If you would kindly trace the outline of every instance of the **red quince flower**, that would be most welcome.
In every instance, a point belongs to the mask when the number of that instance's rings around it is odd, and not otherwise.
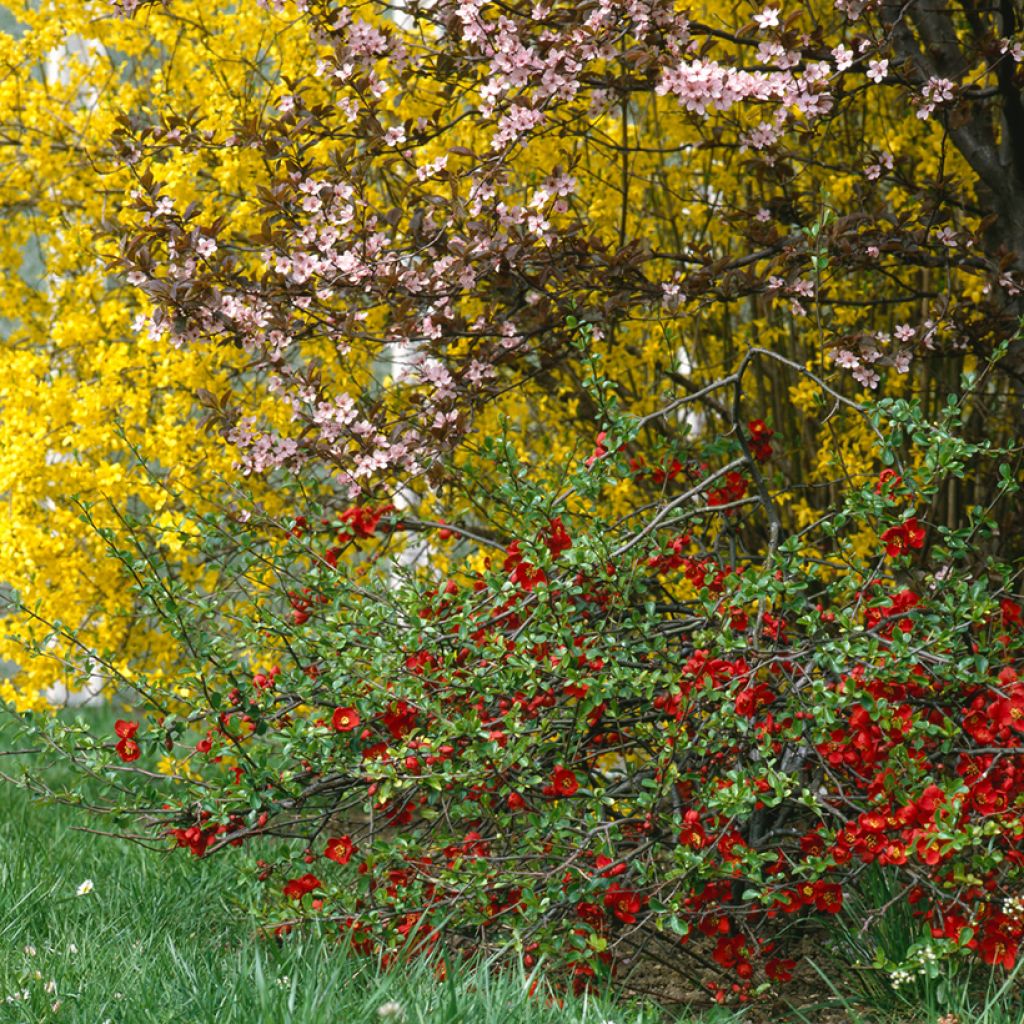
[[[627,925],[636,923],[637,915],[642,909],[646,900],[634,891],[620,888],[619,883],[612,883],[605,895],[604,900],[605,907],[619,920]]]
[[[544,542],[553,558],[557,558],[559,554],[572,547],[572,542],[559,516],[550,521],[547,533],[544,538]]]
[[[322,883],[315,875],[308,873],[298,878],[289,880],[283,887],[284,895],[288,898],[300,900],[306,895],[312,892],[320,887]]]
[[[216,830],[211,828],[203,829],[197,826],[192,826],[188,828],[170,829],[168,834],[174,837],[178,847],[188,847],[196,857],[202,857],[210,845],[216,840]]]
[[[604,922],[604,916],[600,908],[595,904],[591,902],[582,901],[577,904],[576,911],[577,916],[582,920],[595,927],[600,927]]]
[[[772,451],[770,440],[774,435],[774,431],[767,427],[763,420],[758,419],[748,422],[748,428],[750,435],[750,446],[751,452],[757,461],[763,462],[770,458]]]
[[[122,761],[129,762],[136,760],[140,757],[140,749],[136,741],[130,738],[124,738],[117,743],[115,748]]]
[[[141,751],[134,737],[138,729],[138,722],[121,720],[116,720],[114,728],[115,734],[120,738],[115,747],[116,752],[123,762],[129,762],[139,759]]]
[[[875,493],[880,495],[885,491],[890,492],[898,487],[902,485],[902,478],[893,470],[888,468],[882,470],[876,483],[875,488]]]
[[[730,471],[725,476],[725,483],[720,487],[711,489],[707,492],[709,507],[715,507],[741,501],[747,493],[747,482],[741,474],[735,471]],[[726,510],[730,513],[734,510]]]
[[[340,707],[335,709],[332,715],[331,724],[334,730],[340,732],[348,732],[357,728],[360,722],[360,716],[356,709],[349,707]]]
[[[516,565],[509,577],[525,592],[532,592],[539,584],[547,583],[547,577],[545,572],[524,559]]]
[[[324,856],[334,861],[339,864],[344,865],[349,862],[355,850],[355,846],[348,834],[343,836],[329,839],[326,845]]]
[[[551,795],[567,797],[574,795],[579,790],[579,782],[574,772],[560,765],[554,768],[551,785],[545,788],[545,792]]]
[[[791,981],[793,976],[793,971],[796,965],[796,961],[791,959],[770,958],[765,963],[765,973],[769,979],[781,983]]]
[[[735,969],[742,963],[748,963],[746,958],[747,950],[744,937],[740,935],[731,936],[723,935],[718,939],[716,947],[712,954],[713,959],[720,965],[727,969]]]
[[[837,913],[841,910],[843,903],[843,893],[840,885],[819,880],[813,884],[813,902],[818,911],[826,913]]]
[[[879,858],[879,863],[883,864],[898,865],[906,864],[908,857],[907,850],[903,843],[896,841],[891,841],[886,844],[882,853]]]
[[[886,546],[886,552],[889,557],[898,557],[912,550],[918,550],[924,547],[925,535],[926,531],[915,517],[911,517],[899,525],[888,529],[882,533],[881,539]]]
[[[368,538],[373,536],[380,520],[383,515],[394,511],[394,506],[386,504],[376,508],[369,506],[354,506],[339,514],[339,519],[347,525],[349,529],[338,533],[338,542],[343,544],[350,540]]]
[[[923,549],[926,535],[926,530],[918,521],[916,517],[912,517],[903,524],[906,533],[908,546],[912,549],[918,550]]]
[[[600,854],[595,859],[595,869],[602,877],[611,878],[624,874],[627,870],[627,864],[621,861],[617,861],[613,858],[604,854]]]
[[[819,857],[824,855],[825,848],[824,840],[819,831],[812,831],[802,836],[800,840],[801,851],[807,856]]]
[[[1014,625],[1020,628],[1024,623],[1022,620],[1022,614],[1024,610],[1020,604],[1008,598],[1004,598],[1000,602],[1001,616],[1004,629]]]
[[[654,484],[659,486],[665,483],[666,480],[673,480],[683,471],[683,466],[678,460],[674,458],[667,468],[657,468],[651,472],[651,479]]]
[[[706,845],[707,839],[706,831],[697,818],[695,812],[687,812],[678,839],[681,845],[688,846],[696,850],[700,850]],[[693,820],[687,820],[690,814],[694,815]]]
[[[1000,728],[1012,728],[1024,733],[1024,696],[1010,700],[1000,699],[993,702],[989,705],[987,711],[989,719]]]
[[[381,715],[381,720],[393,738],[399,740],[412,730],[415,726],[418,713],[416,708],[410,705],[405,700],[397,700]]]
[[[590,469],[597,460],[607,454],[608,449],[604,445],[607,435],[607,431],[600,431],[596,437],[596,445],[593,453],[585,462],[586,468]]]
[[[723,858],[726,862],[733,863],[741,859],[741,854],[737,853],[737,850],[745,849],[746,845],[739,833],[734,828],[732,831],[724,832],[719,838],[716,845]]]
[[[1000,965],[1007,970],[1012,970],[1015,964],[1019,939],[999,930],[992,929],[986,932],[979,942],[978,949],[982,959],[986,963],[992,965]]]
[[[756,686],[749,686],[739,691],[734,700],[734,706],[737,714],[743,717],[755,717],[760,709],[773,703],[775,699],[774,693],[767,684],[760,684]]]

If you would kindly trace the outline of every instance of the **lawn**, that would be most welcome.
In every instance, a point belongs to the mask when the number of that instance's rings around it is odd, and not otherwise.
[[[741,1021],[804,1024],[1022,1024],[1020,985],[989,978],[978,996],[946,999],[946,1005],[916,1010],[883,989],[859,992],[860,1012],[847,1003],[853,988],[841,973],[821,972],[820,999],[804,984],[797,1000],[805,1009],[728,1011],[695,1017],[600,997],[552,994],[541,978],[477,968],[452,968],[443,982],[432,965],[413,961],[385,971],[373,960],[344,955],[333,931],[278,940],[264,937],[246,905],[246,889],[231,858],[214,856],[199,861],[178,851],[156,851],[85,830],[106,827],[77,809],[34,801],[24,790],[0,781],[0,1024],[64,1021],[85,1024],[255,1024],[463,1024],[737,1024]],[[10,719],[0,720],[0,752],[15,747]],[[0,771],[17,775],[26,759],[3,756]]]
[[[525,995],[531,979],[461,969],[441,983],[427,965],[409,965],[383,972],[370,960],[344,957],[331,939],[261,939],[254,922],[237,905],[240,889],[231,859],[214,857],[200,861],[180,854],[164,854],[81,830],[91,822],[79,810],[37,803],[12,785],[0,784],[0,1022],[22,1024],[51,1021],[109,1024],[255,1024],[355,1024],[360,1023],[457,1024],[651,1024],[672,1019],[649,1008],[617,1005],[593,998],[567,999],[560,1008],[541,985],[533,998]],[[0,730],[0,750],[10,749],[10,728]],[[5,756],[2,770],[11,772],[13,759]]]

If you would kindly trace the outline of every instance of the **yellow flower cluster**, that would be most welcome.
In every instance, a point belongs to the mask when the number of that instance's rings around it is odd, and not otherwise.
[[[44,693],[58,681],[74,688],[84,682],[67,668],[71,632],[82,646],[126,666],[143,655],[151,667],[175,662],[174,646],[132,615],[131,598],[97,531],[82,522],[83,505],[98,527],[119,527],[125,512],[152,518],[167,558],[188,564],[196,513],[217,503],[236,458],[217,435],[202,431],[193,396],[197,388],[223,389],[242,364],[238,352],[217,348],[174,350],[139,327],[135,317],[146,312],[138,292],[117,283],[109,273],[103,223],[122,212],[133,184],[133,170],[110,147],[123,110],[150,117],[198,108],[211,124],[233,123],[255,109],[268,61],[280,68],[308,61],[310,42],[287,21],[254,4],[174,3],[172,11],[144,11],[134,20],[117,19],[108,4],[77,0],[7,3],[10,14],[0,35],[0,198],[4,219],[0,256],[5,287],[0,292],[0,338],[5,372],[0,380],[0,585],[31,611],[6,617],[0,634],[17,634],[49,655],[29,658],[17,640],[0,639],[0,658],[19,664],[20,673],[0,686],[0,696],[21,710],[46,706]],[[190,200],[199,181],[209,201],[239,225],[252,218],[257,160],[245,152],[211,162],[183,154],[163,167],[167,193]]]

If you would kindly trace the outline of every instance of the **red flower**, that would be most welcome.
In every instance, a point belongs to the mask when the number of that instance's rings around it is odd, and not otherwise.
[[[560,553],[572,547],[572,542],[559,516],[550,521],[548,530],[544,542],[553,558],[557,558]]]
[[[544,790],[552,795],[568,797],[573,795],[579,790],[579,782],[574,772],[562,766],[556,766],[552,778],[552,784]]]
[[[740,691],[735,698],[734,705],[737,714],[743,717],[754,717],[762,707],[768,706],[774,702],[775,696],[770,687],[766,683],[755,686],[748,686]]]
[[[339,514],[339,519],[348,526],[348,530],[338,533],[338,542],[342,544],[354,539],[368,538],[373,536],[380,520],[383,515],[394,511],[394,506],[388,504],[375,508],[368,506],[354,506]]]
[[[1024,695],[1011,700],[997,700],[992,702],[987,709],[988,716],[992,723],[1001,728],[1013,728],[1024,733]]]
[[[276,678],[280,673],[280,667],[275,665],[268,673],[256,673],[253,678],[253,685],[256,690],[268,690],[273,688]]]
[[[321,886],[320,880],[314,874],[308,873],[298,878],[289,880],[283,887],[284,895],[288,898],[300,900],[306,895],[312,892]]]
[[[715,507],[741,501],[747,493],[747,482],[739,472],[731,471],[725,475],[725,482],[721,487],[710,489],[708,493],[708,506]]]
[[[762,462],[770,458],[772,451],[770,440],[774,435],[774,431],[767,427],[763,421],[759,419],[748,422],[748,427],[750,434],[750,449],[756,460]]]
[[[381,716],[381,720],[393,738],[399,740],[412,730],[415,726],[418,713],[416,708],[410,705],[405,700],[398,700]]]
[[[835,883],[830,883],[819,880],[813,884],[813,902],[818,911],[826,913],[838,913],[843,904],[843,894],[841,886]]]
[[[875,493],[881,496],[884,490],[888,494],[897,488],[902,485],[902,479],[893,469],[882,469],[875,487]]]
[[[684,819],[684,823],[678,837],[679,843],[697,850],[701,849],[706,845],[707,837],[705,829],[697,819],[696,812],[688,812]],[[688,820],[691,814],[695,815],[693,820]]]
[[[605,907],[619,920],[626,924],[634,924],[644,904],[645,900],[634,891],[620,888],[618,883],[612,883],[604,898]]]
[[[673,480],[682,472],[683,468],[682,464],[677,459],[673,459],[667,468],[660,468],[656,469],[651,472],[651,479],[654,484],[660,486],[667,480]]]
[[[543,570],[534,566],[529,562],[524,560],[519,562],[511,572],[510,579],[527,592],[532,592],[539,584],[547,583],[547,576]]]
[[[334,861],[339,864],[344,865],[349,862],[355,850],[355,847],[351,839],[347,834],[340,837],[329,839],[326,845],[324,856]]]
[[[604,922],[604,918],[603,914],[598,906],[591,902],[582,901],[577,904],[576,911],[577,916],[582,920],[595,927],[600,927]]]
[[[999,930],[991,929],[986,932],[977,946],[982,959],[986,963],[992,965],[1001,965],[1007,970],[1012,970],[1015,963],[1019,940]]]
[[[1018,626],[1022,626],[1022,606],[1018,603],[1008,598],[1003,598],[1000,603],[1001,614],[1003,626],[1007,628],[1012,625]]]
[[[140,757],[140,748],[134,739],[127,737],[120,740],[116,745],[116,750],[122,761],[129,762],[136,760]]]
[[[137,743],[133,738],[138,729],[138,722],[121,720],[116,720],[114,728],[114,732],[120,739],[115,748],[118,755],[123,762],[130,762],[139,758],[141,752]]]
[[[765,973],[769,979],[780,983],[792,980],[794,970],[797,961],[790,959],[770,958],[765,963]]]
[[[593,454],[587,459],[585,464],[588,469],[600,458],[607,454],[608,449],[604,445],[607,435],[607,431],[600,431],[596,437],[596,445]]]
[[[716,845],[723,858],[726,862],[733,863],[741,859],[742,855],[736,851],[746,849],[746,845],[739,833],[735,829],[723,833],[719,838]]]
[[[886,546],[886,552],[889,557],[897,557],[903,554],[906,549],[906,537],[902,526],[897,527],[890,527],[881,534],[881,539]]]
[[[733,936],[724,935],[719,938],[715,949],[712,953],[713,959],[721,966],[727,969],[737,969],[744,964],[749,965],[747,958],[748,952],[744,937],[739,935]]]
[[[934,843],[929,843],[927,837],[922,837],[918,840],[916,850],[918,858],[926,865],[933,866],[941,862],[943,855],[939,847]]]
[[[903,527],[906,532],[908,546],[912,549],[923,549],[926,535],[925,527],[921,526],[916,517],[912,517],[904,522]]]
[[[812,831],[802,836],[800,840],[801,851],[807,856],[821,857],[824,853],[825,847],[824,839],[818,831]]]
[[[349,707],[340,707],[335,709],[332,716],[331,723],[333,730],[340,732],[348,732],[354,730],[360,723],[360,716],[356,709]]]
[[[892,527],[882,533],[881,540],[886,544],[886,551],[889,557],[898,557],[914,549],[923,549],[925,539],[925,530],[914,516],[898,526]]]
[[[898,865],[906,864],[908,857],[906,847],[899,841],[893,840],[886,844],[879,858],[879,863],[883,864]]]
[[[627,871],[627,864],[621,860],[617,861],[611,857],[604,854],[599,854],[595,859],[595,868],[602,877],[611,878],[623,874]]]
[[[168,834],[175,839],[178,847],[188,847],[196,857],[202,857],[208,847],[216,840],[216,828],[210,828],[203,829],[197,826],[192,826],[188,828],[170,829]]]

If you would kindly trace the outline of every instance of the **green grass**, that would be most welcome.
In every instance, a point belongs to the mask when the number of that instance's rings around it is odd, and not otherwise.
[[[79,810],[34,801],[23,791],[0,781],[0,1024],[67,1021],[89,1024],[359,1024],[599,1024],[666,1024],[671,1018],[648,1007],[629,1006],[602,999],[567,997],[560,1008],[540,981],[535,996],[526,994],[534,978],[462,967],[440,982],[430,964],[416,962],[383,971],[369,958],[346,957],[333,937],[277,940],[260,937],[255,921],[238,910],[240,884],[230,856],[197,860],[180,852],[160,853],[75,828],[93,823]],[[10,720],[0,719],[0,751],[11,748]],[[0,770],[13,772],[15,758],[3,757]],[[77,896],[79,885],[91,879],[93,891]]]
[[[671,1024],[674,1014],[602,998],[565,996],[561,1007],[541,979],[462,966],[439,982],[431,965],[418,961],[383,971],[374,960],[344,955],[333,931],[322,938],[290,936],[281,941],[261,937],[255,920],[244,912],[245,890],[232,857],[193,858],[180,851],[161,853],[75,828],[93,823],[80,811],[32,801],[24,791],[0,782],[0,1024],[68,1021],[95,1024],[407,1024]],[[700,1024],[733,1021],[816,1024],[844,1019],[854,1024],[932,1024],[951,1010],[960,1024],[1022,1024],[1024,1020],[1024,968],[1008,983],[991,975],[965,986],[963,972],[943,978],[943,998],[929,985],[914,1000],[895,996],[882,976],[841,967],[842,957],[822,962],[819,1009],[772,1013],[764,1005],[749,1015],[725,1013],[701,1016]],[[845,958],[869,962],[876,945],[894,957],[914,939],[900,907],[895,906],[862,937],[851,922],[834,936],[841,948],[843,936],[856,940]],[[11,748],[10,721],[0,717],[0,751]],[[885,905],[884,893],[864,892],[865,906]],[[12,772],[14,758],[2,757],[0,770]],[[76,895],[85,880],[92,880],[92,892]],[[699,1024],[689,1016],[679,1024]],[[103,710],[89,717],[111,717]],[[536,979],[537,994],[527,994]]]
[[[543,996],[526,997],[529,979],[518,976],[496,977],[483,970],[453,972],[451,980],[439,982],[428,964],[409,964],[382,973],[371,960],[343,957],[336,942],[264,939],[229,906],[235,878],[230,860],[217,857],[199,862],[179,856],[168,856],[72,829],[83,818],[63,807],[34,805],[25,794],[5,785],[0,794],[0,1022],[72,1021],[93,1024],[187,1022],[333,1024],[400,1020],[379,1011],[397,1003],[409,1024],[456,1022],[471,1024],[562,1024],[569,1022],[652,1024],[661,1017],[653,1011],[579,999],[560,1009]],[[75,895],[86,878],[94,884],[89,894]]]

